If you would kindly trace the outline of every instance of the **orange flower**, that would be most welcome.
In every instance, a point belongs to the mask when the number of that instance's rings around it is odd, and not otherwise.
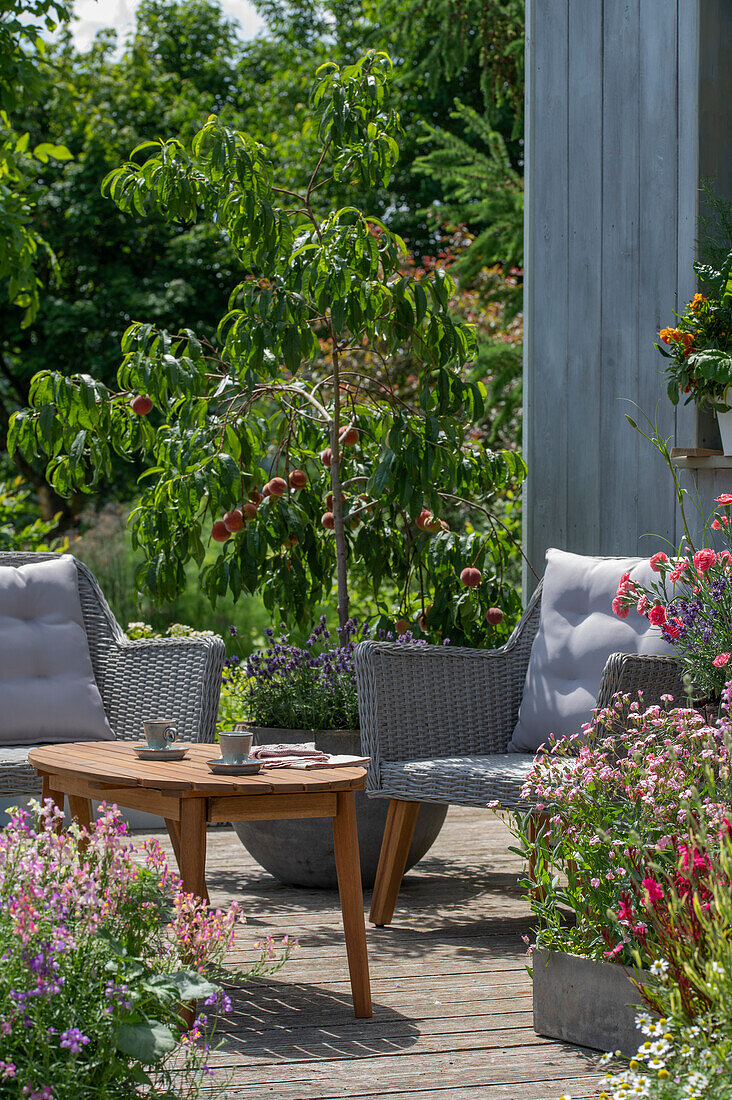
[[[696,293],[690,305],[690,309],[694,312],[696,312],[700,309],[702,304],[705,300],[704,296],[700,293]]]
[[[669,344],[674,337],[676,330],[666,327],[660,331],[659,336],[663,343]]]
[[[693,347],[694,343],[694,335],[691,333],[679,333],[679,337],[678,337],[683,344],[686,350],[689,351]]]

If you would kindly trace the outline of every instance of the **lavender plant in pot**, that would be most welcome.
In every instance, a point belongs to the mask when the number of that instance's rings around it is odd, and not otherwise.
[[[244,726],[254,733],[254,744],[315,742],[317,747],[329,753],[361,755],[361,747],[353,656],[356,643],[368,635],[368,627],[350,620],[333,640],[322,617],[302,647],[291,642],[286,633],[267,630],[269,646],[243,661],[234,656],[227,661],[219,711],[219,729]],[[233,827],[245,847],[258,863],[282,882],[292,885],[333,888],[337,886],[331,822],[329,818],[235,823]],[[355,793],[363,887],[373,886],[387,813],[387,800],[367,797],[364,792]],[[426,804],[421,808],[407,863],[409,869],[430,849],[444,822],[447,807]],[[414,641],[410,632],[400,636],[405,641]]]

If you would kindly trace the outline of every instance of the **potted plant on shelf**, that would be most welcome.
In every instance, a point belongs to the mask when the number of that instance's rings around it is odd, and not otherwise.
[[[695,709],[644,708],[622,696],[570,741],[548,746],[551,751],[538,755],[523,792],[546,817],[537,836],[528,817],[516,816],[514,828],[531,867],[532,909],[537,920],[535,944],[531,946],[534,999],[534,1026],[537,1033],[609,1051],[619,1049],[632,1056],[642,1039],[634,1018],[641,997],[633,984],[656,960],[656,933],[652,916],[659,873],[674,874],[680,859],[679,833],[686,819],[689,799],[699,791],[702,818],[717,826],[727,812],[727,791],[718,780],[728,768],[729,735],[728,700],[720,726],[709,726]]]
[[[235,725],[252,730],[255,744],[314,742],[322,751],[342,755],[361,755],[361,748],[353,657],[355,644],[369,634],[368,626],[349,620],[338,637],[333,638],[322,617],[303,646],[293,644],[285,633],[267,629],[268,648],[240,661],[237,656],[227,659],[219,711],[219,729],[230,729]],[[326,819],[234,823],[234,830],[251,855],[280,881],[293,885],[328,887],[337,886],[331,821]],[[363,792],[355,793],[363,886],[373,886],[387,811],[387,799],[369,799]],[[437,837],[446,816],[447,806],[425,804],[421,809],[407,864],[411,868],[427,851]],[[398,636],[397,641],[414,642],[411,632]]]
[[[697,293],[677,317],[677,325],[664,327],[659,334],[661,343],[654,345],[666,360],[667,390],[670,400],[676,405],[685,394],[685,403],[693,402],[714,410],[717,414],[724,455],[732,455],[732,313],[732,252],[719,270],[707,265],[695,264],[695,268],[706,293]]]

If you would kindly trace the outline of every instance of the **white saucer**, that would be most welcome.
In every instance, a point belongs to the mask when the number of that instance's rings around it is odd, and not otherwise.
[[[161,749],[153,749],[146,746],[140,747],[135,746],[134,750],[138,758],[145,760],[164,761],[162,760],[178,761],[184,759],[187,755],[188,751],[188,747],[181,747]]]
[[[232,763],[224,762],[220,757],[205,761],[210,770],[216,774],[243,775],[252,775],[258,773],[263,766],[261,761],[250,761],[238,763]]]

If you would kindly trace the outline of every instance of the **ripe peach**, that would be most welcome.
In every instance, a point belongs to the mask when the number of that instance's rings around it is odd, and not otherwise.
[[[242,510],[244,516],[247,521],[253,520],[256,516],[258,511],[258,505],[255,503],[250,501],[244,505]]]
[[[265,491],[269,489],[269,494],[274,497],[281,497],[287,490],[287,484],[283,478],[279,477],[275,477],[268,482]]]
[[[410,630],[411,624],[408,619],[402,618],[396,621],[395,627],[398,634],[405,634]]]
[[[240,530],[243,526],[244,522],[243,513],[241,509],[237,508],[226,513],[223,518],[224,525],[229,532],[234,533]]]
[[[213,523],[212,528],[211,535],[214,541],[220,542],[224,542],[229,538],[231,533],[227,528],[222,520],[218,520]]]
[[[134,413],[140,416],[145,416],[149,414],[153,408],[153,403],[150,397],[146,395],[138,395],[131,401],[131,408]]]
[[[299,540],[297,536],[293,534],[287,537],[283,542],[283,546],[288,549],[292,548],[298,544]]]
[[[299,470],[293,470],[289,475],[289,483],[292,488],[297,489],[303,488],[307,483],[307,476],[304,471],[297,469]]]
[[[485,617],[486,621],[491,625],[497,625],[501,623],[503,619],[503,611],[498,607],[491,607],[486,610]]]
[[[326,498],[326,505],[327,509],[332,511],[333,507],[333,495],[331,491]],[[346,499],[345,495],[341,492],[341,502],[344,503]]]
[[[422,509],[418,518],[416,524],[419,529],[424,530],[427,523],[431,516],[431,512],[427,509]]]
[[[482,574],[477,568],[467,567],[461,571],[460,578],[462,584],[467,587],[476,587],[482,582]]]
[[[249,492],[248,496],[250,501],[257,505],[262,501],[263,495],[256,488],[252,488]]]
[[[341,445],[352,445],[359,441],[359,430],[353,425],[347,425],[342,428],[339,433],[339,441]]]
[[[334,530],[335,526],[335,518],[332,512],[328,511],[322,515],[321,519],[321,523],[324,528],[328,530]]]
[[[329,446],[320,453],[320,459],[322,463],[325,467],[330,468],[332,459],[332,450]]]

